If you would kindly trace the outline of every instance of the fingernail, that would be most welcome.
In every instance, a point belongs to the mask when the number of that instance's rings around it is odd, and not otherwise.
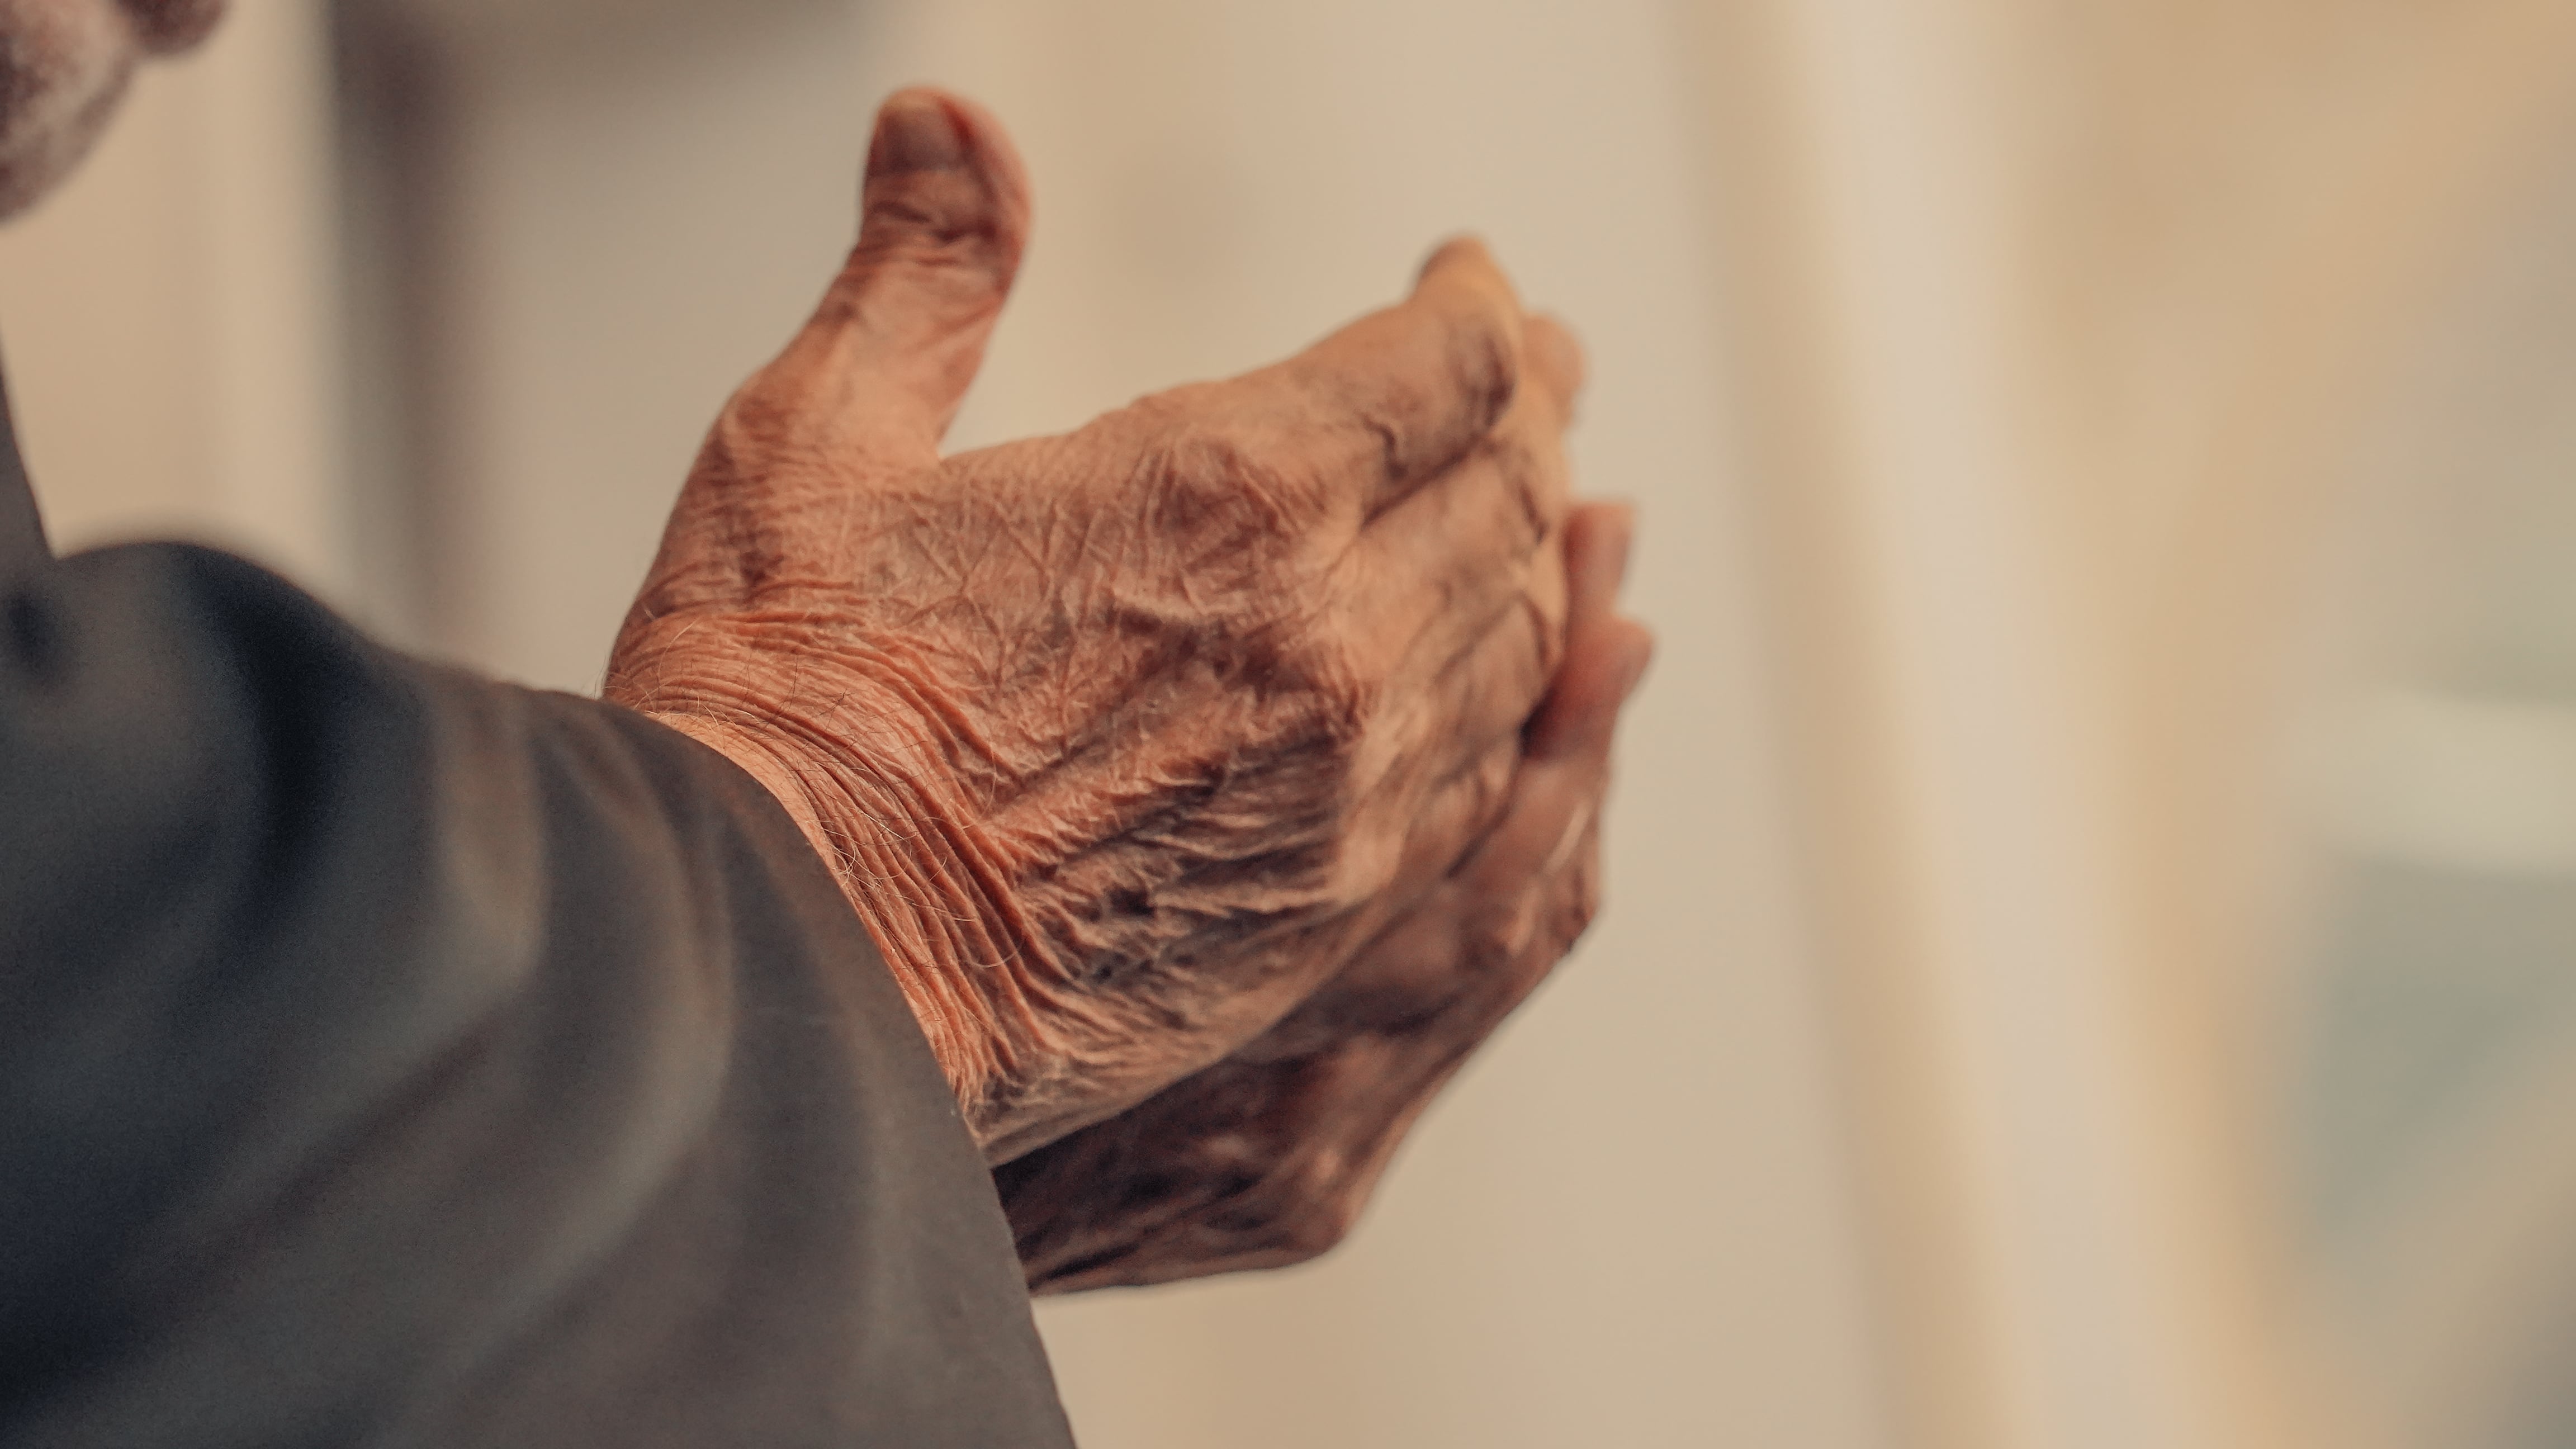
[[[948,105],[932,92],[907,90],[889,99],[881,110],[869,159],[869,170],[876,174],[957,169],[966,164],[967,142]]]

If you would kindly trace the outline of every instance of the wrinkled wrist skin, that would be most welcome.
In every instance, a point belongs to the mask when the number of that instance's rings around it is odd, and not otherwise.
[[[1045,1024],[1033,1010],[1030,972],[1040,952],[1026,931],[1002,936],[990,923],[1017,921],[1009,893],[998,880],[987,850],[956,805],[914,774],[877,763],[901,756],[886,740],[856,741],[808,725],[806,731],[783,731],[775,710],[745,722],[708,699],[692,700],[678,712],[667,695],[651,716],[730,757],[777,797],[830,868],[844,895],[878,946],[970,1120],[1014,1078],[1053,1055]],[[900,716],[879,714],[888,736],[903,729]]]

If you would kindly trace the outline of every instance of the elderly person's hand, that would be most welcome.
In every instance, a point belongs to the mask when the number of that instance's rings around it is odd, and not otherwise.
[[[975,370],[1024,244],[1027,208],[1021,169],[992,120],[953,98],[916,90],[888,102],[871,152],[861,236],[850,262],[801,336],[732,398],[710,435],[612,658],[605,693],[721,749],[776,793],[823,854],[899,980],[991,1161],[1003,1161],[1129,1106],[1267,1031],[1424,894],[1491,828],[1522,755],[1522,730],[1563,654],[1565,472],[1559,442],[1572,381],[1568,341],[1521,309],[1480,246],[1454,243],[1432,258],[1412,296],[1273,368],[1148,398],[1068,434],[942,458],[938,444]]]
[[[1539,983],[1585,929],[1599,903],[1599,818],[1616,715],[1647,661],[1651,641],[1640,626],[1614,614],[1630,529],[1624,511],[1598,505],[1578,510],[1567,533],[1573,600],[1567,663],[1534,722],[1503,820],[1461,865],[1287,1018],[1237,1052],[1121,1114],[1005,1164],[994,1172],[1033,1292],[1149,1283],[1296,1263],[1329,1249],[1348,1231],[1405,1131],[1461,1063]]]

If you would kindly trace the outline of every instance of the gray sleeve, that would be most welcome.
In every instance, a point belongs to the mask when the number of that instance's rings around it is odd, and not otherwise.
[[[713,751],[612,705],[496,684],[384,652],[283,582],[225,554],[158,544],[53,561],[11,516],[14,476],[0,476],[0,1446],[1069,1444],[995,1191],[904,1002],[819,860],[767,793]]]

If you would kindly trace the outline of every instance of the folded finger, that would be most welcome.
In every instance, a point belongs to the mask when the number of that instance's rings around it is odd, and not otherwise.
[[[1538,589],[1561,599],[1562,561],[1548,543],[1562,526],[1571,498],[1565,462],[1557,434],[1522,409],[1443,475],[1373,523],[1342,556],[1332,598],[1362,668],[1400,692],[1430,688],[1435,677]]]
[[[1553,416],[1559,427],[1571,423],[1587,371],[1583,349],[1569,327],[1549,313],[1528,318],[1523,325],[1524,375],[1552,405]]]
[[[1602,620],[1575,641],[1559,680],[1573,676],[1575,689],[1550,695],[1561,712],[1554,754],[1529,754],[1507,733],[1501,746],[1512,754],[1509,776],[1501,774],[1490,746],[1472,773],[1472,791],[1446,783],[1429,794],[1398,878],[1407,883],[1446,863],[1447,873],[1425,889],[1331,981],[1275,1028],[1262,1053],[1310,1050],[1338,1037],[1441,1008],[1469,974],[1519,959],[1528,941],[1546,932],[1558,881],[1570,872],[1595,869],[1600,805],[1608,786],[1610,738],[1621,706],[1646,662],[1643,628],[1616,617]],[[1620,540],[1606,529],[1592,546],[1606,551]],[[1508,778],[1508,789],[1495,801],[1496,781]],[[1471,812],[1458,806],[1471,796],[1479,803]]]
[[[1608,785],[1611,742],[1618,716],[1651,657],[1651,636],[1634,621],[1613,618],[1570,640],[1567,658],[1533,731],[1516,785],[1512,810],[1460,869],[1461,880],[1479,895],[1506,896],[1550,871],[1569,837],[1579,832]]]
[[[1512,806],[1521,757],[1517,742],[1506,739],[1486,750],[1473,764],[1442,783],[1402,816],[1400,853],[1386,888],[1353,918],[1346,939],[1355,945],[1342,968],[1281,1020],[1233,1054],[1236,1061],[1257,1063],[1310,1054],[1357,1034],[1382,1030],[1436,1006],[1446,991],[1450,967],[1445,953],[1420,949],[1418,922],[1452,918],[1450,877]]]
[[[1376,517],[1461,458],[1507,414],[1518,388],[1521,369],[1521,311],[1510,285],[1480,242],[1460,238],[1434,252],[1406,301],[1357,320],[1285,362],[1229,384],[1258,428],[1306,440],[1314,468],[1362,520]]]

